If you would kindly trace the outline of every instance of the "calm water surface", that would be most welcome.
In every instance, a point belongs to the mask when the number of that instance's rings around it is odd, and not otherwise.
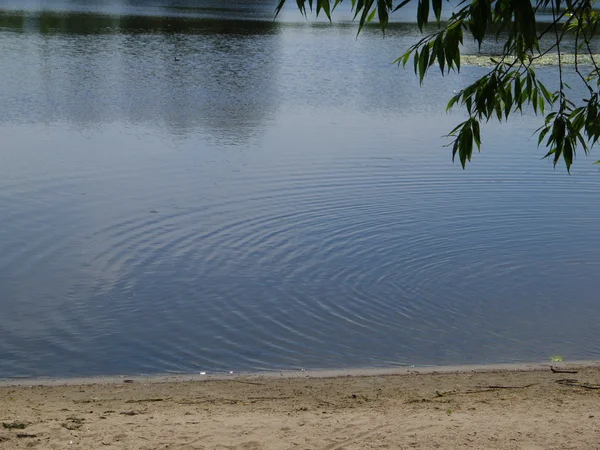
[[[374,29],[355,39],[356,28],[342,22],[332,25],[304,21],[291,11],[275,23],[270,2],[203,2],[118,1],[52,1],[6,1],[0,13],[0,257],[0,377],[316,368],[531,361],[557,354],[569,359],[600,358],[600,243],[596,226],[600,217],[600,176],[592,158],[579,157],[572,176],[542,160],[531,134],[541,122],[529,114],[505,124],[484,127],[484,150],[465,171],[452,162],[442,136],[463,118],[460,112],[445,115],[447,97],[486,69],[466,66],[460,75],[443,79],[434,71],[421,90],[412,72],[398,70],[391,62],[417,36],[413,25],[394,24],[385,40]],[[553,68],[542,68],[542,76],[552,81]]]

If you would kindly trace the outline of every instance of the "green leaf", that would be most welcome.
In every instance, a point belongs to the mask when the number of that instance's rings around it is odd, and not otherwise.
[[[330,5],[329,0],[317,0],[317,5],[316,16],[317,14],[317,17],[322,9],[325,13],[330,22],[331,22],[331,16]]]
[[[462,131],[459,137],[460,145],[459,151],[459,155],[461,163],[463,170],[466,166],[466,162],[471,160],[473,145],[473,139],[472,130],[470,126],[465,126]]]
[[[419,58],[419,73],[420,83],[422,83],[426,72],[428,67],[427,64],[428,64],[429,52],[429,48],[430,47],[427,46],[423,47],[423,48]]]
[[[377,8],[380,25],[383,33],[386,29],[389,21],[388,7],[392,4],[388,5],[388,0],[378,0],[378,3]]]
[[[420,56],[419,58],[419,52],[416,50],[415,49],[413,60],[414,66],[414,70],[415,74],[418,74]]]
[[[443,77],[444,74],[445,62],[445,55],[442,37],[441,33],[436,40],[436,57]]]
[[[405,54],[398,58],[395,62],[399,64],[401,63],[403,67],[405,67],[410,57],[411,53],[410,51],[407,51]]]
[[[448,103],[446,109],[447,112],[451,109],[458,100],[459,99],[459,95],[456,95],[452,97]]]
[[[538,140],[538,147],[541,143],[541,142],[550,130],[552,128],[548,127],[543,127],[542,131],[539,133]]]
[[[476,119],[472,119],[473,138],[477,146],[479,152],[481,149],[480,127],[480,126],[478,121]]]
[[[563,158],[565,162],[567,169],[568,172],[570,172],[570,168],[573,162],[574,152],[574,150],[571,139],[567,139],[564,143],[563,154]]]
[[[373,6],[374,0],[357,0],[357,5],[355,11],[355,19],[360,12],[360,17],[357,35],[361,32],[364,26],[367,21],[368,16]]]
[[[367,22],[371,22],[374,18],[377,11],[377,9],[373,9],[372,11],[367,18]]]
[[[396,12],[398,10],[403,7],[411,1],[413,0],[404,0],[398,5],[394,8],[392,12]]]
[[[424,26],[428,23],[430,0],[418,0],[417,15],[417,23],[420,31],[423,31]]]
[[[460,56],[460,51],[457,50],[453,56],[453,61],[456,67],[458,72],[460,72],[460,63],[461,65]]]
[[[442,0],[432,0],[432,4],[434,13],[438,24],[441,22],[442,6]]]
[[[553,98],[552,94],[548,91],[546,87],[542,82],[538,81],[537,84],[545,99],[549,104],[552,104],[553,102]]]
[[[544,114],[545,110],[545,104],[543,96],[538,96],[538,107],[541,113]]]

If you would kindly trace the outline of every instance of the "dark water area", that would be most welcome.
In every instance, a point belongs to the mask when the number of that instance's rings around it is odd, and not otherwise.
[[[443,136],[463,118],[461,111],[445,114],[445,104],[454,91],[485,72],[485,68],[465,66],[460,74],[443,78],[433,71],[421,87],[411,70],[401,71],[391,62],[419,36],[414,25],[398,22],[385,37],[369,28],[356,40],[354,25],[305,21],[292,9],[273,22],[273,2],[109,1],[7,1],[0,3],[0,256],[0,377],[235,371],[534,361],[558,354],[570,360],[600,357],[599,268],[600,175],[592,157],[579,156],[571,176],[544,160],[532,134],[542,121],[527,112],[504,125],[490,123],[483,128],[483,150],[465,172],[453,162]],[[551,86],[557,70],[544,66],[539,73]]]

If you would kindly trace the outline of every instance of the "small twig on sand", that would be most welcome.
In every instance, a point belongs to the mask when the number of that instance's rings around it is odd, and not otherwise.
[[[512,386],[496,385],[489,385],[489,386],[471,390],[463,391],[463,393],[470,394],[489,392],[496,390],[507,389],[522,389],[530,387],[535,385],[538,383],[532,383],[532,384]]]
[[[552,366],[550,368],[552,372],[553,373],[557,373],[572,374],[576,374],[579,372],[576,370],[558,369],[557,369]]]
[[[3,428],[8,429],[24,429],[29,425],[25,422],[16,421],[14,422],[3,422],[2,424]]]
[[[317,397],[312,397],[320,404],[324,404],[330,406],[337,406],[337,404],[327,401]]]
[[[488,389],[516,389],[527,388],[533,386],[538,383],[531,383],[531,384],[515,386],[494,385],[487,386]]]
[[[295,398],[294,396],[290,396],[274,397],[263,397],[257,396],[255,397],[248,397],[248,400],[282,400]]]
[[[462,391],[461,390],[441,391],[435,391],[436,397],[442,397],[448,395],[471,394],[481,393],[488,392],[496,390],[505,389],[522,389],[530,387],[535,385],[538,383],[532,383],[532,384],[512,386],[498,385],[492,385],[479,387],[479,388]]]
[[[436,397],[442,397],[446,395],[456,394],[459,391],[454,390],[448,391],[442,391],[436,390],[435,393]]]
[[[137,415],[142,414],[142,412],[134,411],[125,411],[120,413],[122,415],[133,416]]]
[[[264,383],[248,381],[244,380],[234,379],[229,380],[229,381],[246,384],[255,385],[264,385]]]
[[[130,400],[125,401],[125,403],[135,403],[154,402],[160,402],[166,400],[163,398],[146,398],[148,399]]]
[[[17,438],[36,438],[37,436],[36,434],[24,433],[18,433],[16,434]]]
[[[556,380],[556,383],[568,386],[579,387],[587,389],[596,390],[600,390],[600,385],[596,384],[592,384],[584,382],[581,382],[575,379],[559,379],[561,380]]]

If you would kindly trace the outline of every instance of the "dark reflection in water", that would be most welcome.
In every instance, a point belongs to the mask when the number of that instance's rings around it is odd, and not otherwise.
[[[134,16],[154,16],[160,19],[177,16],[190,19],[199,18],[268,19],[272,18],[277,3],[272,0],[48,0],[41,2],[37,0],[4,0],[1,7],[5,11],[19,11],[31,13],[49,12],[70,14],[77,13],[88,13],[115,16],[123,15]]]
[[[278,69],[274,63],[278,50],[277,23],[264,21],[256,22],[228,20],[168,18],[150,16],[120,17],[101,16],[85,13],[60,14],[49,12],[36,15],[30,13],[2,15],[5,29],[42,33],[43,38],[7,36],[5,45],[17,45],[20,40],[34,44],[36,50],[23,55],[18,65],[41,68],[24,82],[10,79],[21,75],[10,66],[0,70],[7,80],[1,88],[12,106],[0,112],[6,120],[29,121],[33,114],[42,114],[44,121],[65,120],[85,127],[126,116],[128,121],[150,123],[161,122],[175,133],[183,133],[201,126],[215,135],[236,141],[246,139],[256,131],[256,125],[272,118],[277,95],[274,79]],[[28,100],[42,102],[33,111]],[[15,92],[14,85],[21,87]]]
[[[0,156],[0,376],[281,369],[538,360],[557,353],[570,359],[597,357],[600,248],[596,240],[600,189],[597,170],[581,156],[571,177],[541,161],[531,133],[540,122],[527,112],[507,126],[487,125],[483,131],[485,150],[465,173],[451,163],[442,135],[461,119],[460,113],[444,114],[445,101],[453,92],[486,70],[467,66],[460,75],[442,79],[434,70],[422,90],[411,72],[398,71],[391,61],[418,36],[414,24],[394,23],[386,39],[370,28],[357,40],[353,25],[270,20],[270,2],[56,2],[5,2],[0,17],[0,129],[4,142]],[[550,66],[539,73],[550,85],[557,74]]]
[[[264,34],[275,33],[278,23],[272,20],[266,21],[241,20],[204,17],[190,18],[183,16],[147,16],[122,15],[116,16],[102,15],[86,12],[66,12],[45,11],[34,14],[25,10],[0,14],[0,27],[7,30],[22,32],[38,32],[44,34],[99,34],[122,33],[134,34],[139,33],[160,33],[171,34],[175,33],[202,34],[218,33],[246,35]]]

